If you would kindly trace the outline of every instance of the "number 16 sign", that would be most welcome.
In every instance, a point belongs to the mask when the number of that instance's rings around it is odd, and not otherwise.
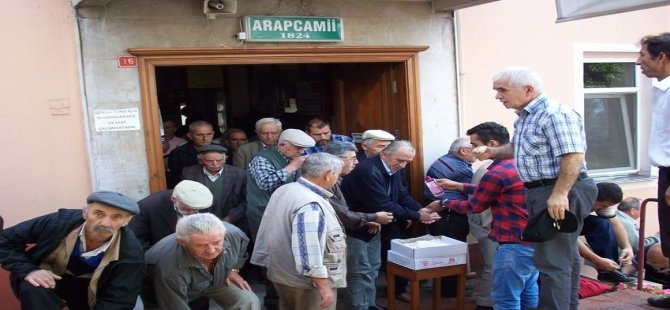
[[[121,68],[137,68],[138,66],[138,60],[136,56],[118,56],[118,67]]]

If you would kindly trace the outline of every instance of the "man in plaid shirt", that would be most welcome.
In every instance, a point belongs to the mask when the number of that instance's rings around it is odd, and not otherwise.
[[[514,159],[498,159],[492,163],[478,184],[459,183],[448,179],[438,179],[437,181],[443,189],[456,190],[473,196],[468,200],[449,200],[435,201],[428,207],[437,212],[447,208],[460,213],[478,213],[491,208],[493,218],[491,225],[490,239],[500,243],[493,257],[492,282],[493,286],[491,294],[494,305],[502,309],[521,309],[536,308],[538,301],[538,289],[537,280],[539,274],[533,263],[533,248],[532,244],[520,241],[520,236],[528,221],[528,211],[526,207],[526,190],[517,172]],[[466,131],[474,148],[485,145],[495,147],[509,143],[509,135],[506,128],[494,122],[487,122],[478,125]],[[487,307],[478,306],[479,310]]]
[[[317,153],[322,151],[322,147],[328,144],[333,141],[348,142],[354,142],[352,138],[348,136],[336,134],[332,133],[329,122],[323,119],[319,118],[312,118],[306,125],[305,132],[311,137],[315,140],[316,144],[312,147],[305,148],[304,153],[307,155]]]

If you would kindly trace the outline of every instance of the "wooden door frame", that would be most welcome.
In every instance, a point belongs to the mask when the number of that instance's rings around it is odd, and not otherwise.
[[[160,136],[155,68],[162,66],[223,65],[328,63],[370,63],[381,62],[400,63],[405,69],[405,78],[404,89],[398,93],[405,96],[407,107],[401,107],[399,111],[407,111],[406,115],[400,115],[402,121],[406,122],[408,130],[407,137],[416,147],[416,158],[411,164],[411,191],[415,196],[423,193],[423,182],[416,182],[423,179],[423,165],[420,96],[419,89],[419,73],[418,54],[428,48],[427,46],[376,47],[332,47],[272,47],[234,48],[230,49],[218,48],[130,48],[129,53],[138,57],[140,86],[148,165],[150,191],[154,192],[166,189],[165,175]]]

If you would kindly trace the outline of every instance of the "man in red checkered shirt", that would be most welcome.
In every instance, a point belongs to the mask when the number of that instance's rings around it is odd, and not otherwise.
[[[539,274],[533,263],[533,244],[520,241],[520,236],[528,221],[528,211],[526,205],[526,189],[518,175],[514,159],[500,159],[494,161],[488,168],[488,172],[483,176],[478,184],[461,183],[446,179],[436,180],[443,189],[458,190],[473,196],[467,201],[446,200],[433,202],[428,207],[435,211],[440,211],[446,207],[460,213],[478,213],[491,208],[493,218],[491,225],[490,239],[500,243],[493,257],[492,282],[493,286],[491,294],[494,306],[503,309],[525,309],[538,307],[538,289],[537,280]],[[485,146],[495,147],[509,143],[509,134],[506,128],[494,122],[485,122],[466,131],[473,147]]]

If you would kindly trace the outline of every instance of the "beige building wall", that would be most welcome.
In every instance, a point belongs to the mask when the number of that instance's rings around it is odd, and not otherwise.
[[[0,214],[5,220],[5,227],[21,221],[62,208],[80,208],[84,206],[86,195],[91,191],[86,144],[77,63],[77,45],[73,21],[73,11],[68,1],[41,1],[37,2],[14,0],[0,1],[0,34],[1,42],[0,57],[3,61],[0,82],[0,92],[2,96],[0,119],[0,144],[4,148],[0,162]]]
[[[504,0],[456,11],[456,25],[457,29],[459,92],[462,121],[460,130],[463,134],[468,128],[485,121],[496,121],[511,129],[516,115],[512,110],[507,110],[494,97],[491,78],[496,72],[510,66],[524,66],[532,68],[543,78],[545,94],[563,103],[581,109],[576,102],[583,99],[581,92],[581,60],[585,50],[602,48],[610,50],[628,50],[628,57],[636,57],[637,51],[636,43],[642,36],[668,31],[670,19],[670,7],[663,7],[555,24],[556,14],[554,1],[544,0]],[[648,161],[646,156],[648,129],[649,112],[644,108],[649,106],[649,80],[641,76],[640,110],[640,157],[642,174],[649,173]],[[647,198],[656,197],[656,179],[631,182],[618,177],[615,182],[621,185],[626,195]],[[650,204],[646,233],[658,232],[658,225],[655,204]],[[616,142],[612,147],[616,151]]]

